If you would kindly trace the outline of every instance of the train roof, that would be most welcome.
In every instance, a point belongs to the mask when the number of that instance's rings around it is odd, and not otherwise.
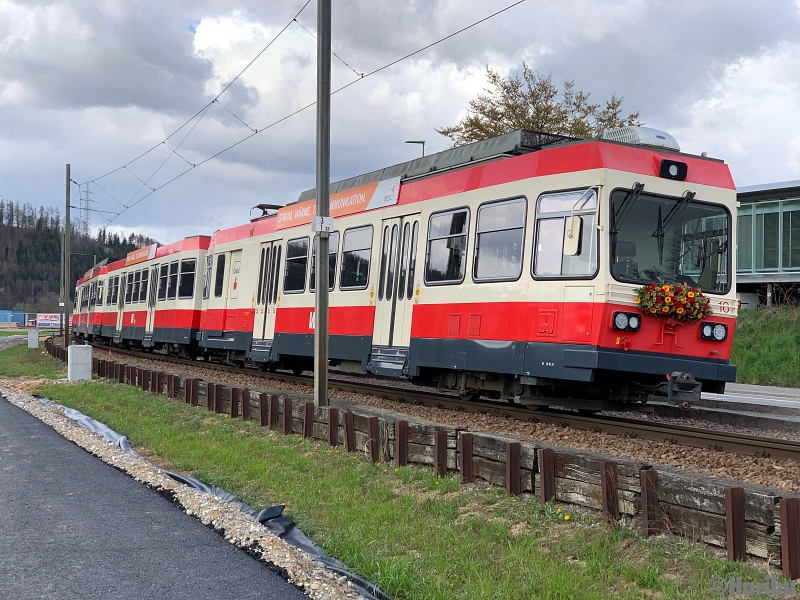
[[[330,190],[331,194],[372,183],[399,177],[404,180],[415,177],[443,172],[452,169],[483,161],[514,156],[540,150],[546,147],[567,142],[583,141],[572,137],[520,129],[505,134],[456,147],[374,171],[331,183]],[[316,188],[302,192],[294,204],[316,198]]]
[[[468,167],[480,162],[517,156],[550,148],[557,145],[589,143],[599,141],[693,157],[714,162],[724,162],[719,159],[697,156],[661,147],[654,147],[600,138],[583,139],[523,129],[519,129],[505,134],[456,147],[374,171],[331,183],[330,195],[349,189],[394,178],[399,176],[403,182],[418,177],[437,174],[458,168]],[[316,187],[301,193],[297,201],[286,205],[289,206],[316,198]]]
[[[196,250],[208,250],[212,237],[204,235],[198,235],[185,238],[164,246],[154,244],[129,252],[125,258],[108,264],[104,261],[95,266],[87,272],[76,282],[76,286],[80,285],[95,276],[101,276],[128,266],[156,258],[160,258],[181,252]]]

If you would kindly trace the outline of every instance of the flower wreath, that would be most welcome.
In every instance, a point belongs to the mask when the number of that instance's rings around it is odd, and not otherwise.
[[[669,318],[687,322],[694,322],[711,314],[710,301],[699,288],[689,287],[685,282],[683,285],[667,284],[651,284],[638,289],[635,300],[643,314],[654,317]]]

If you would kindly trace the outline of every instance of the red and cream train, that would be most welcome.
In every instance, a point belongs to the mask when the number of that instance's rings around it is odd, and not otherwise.
[[[536,405],[552,403],[553,398],[587,408],[608,406],[607,401],[640,403],[653,394],[670,394],[673,400],[699,398],[695,378],[708,391],[721,392],[736,373],[729,360],[736,311],[734,268],[736,194],[729,168],[720,160],[680,153],[671,135],[644,128],[624,128],[584,142],[521,130],[332,184],[330,201],[335,230],[330,239],[330,360],[342,370],[430,381],[468,397],[482,394]],[[136,346],[241,365],[300,370],[312,368],[314,322],[314,193],[311,189],[296,202],[243,225],[157,247],[144,248],[115,263],[95,268],[77,282],[74,332],[79,338],[125,346]],[[692,324],[643,316],[634,301],[639,287],[664,281],[697,286],[711,299],[712,316]]]

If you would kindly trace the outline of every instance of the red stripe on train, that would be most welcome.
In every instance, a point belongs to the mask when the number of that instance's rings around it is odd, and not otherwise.
[[[329,307],[329,335],[347,335],[372,336],[374,327],[375,311],[375,306],[343,306],[343,307]],[[312,319],[313,307],[294,307],[290,308],[279,308],[276,315],[275,333],[314,334]]]
[[[730,321],[728,339],[720,343],[700,339],[700,323],[683,323],[671,328],[664,319],[643,316],[639,332],[618,331],[612,328],[613,312],[640,313],[637,309],[629,306],[600,303],[533,303],[493,302],[487,303],[444,304],[414,304],[411,333],[411,338],[465,339],[507,341],[587,344],[604,347],[722,359],[729,359],[732,341],[733,325],[732,319],[713,315],[708,321]]]
[[[201,310],[185,309],[171,309],[169,310],[156,310],[154,317],[153,324],[153,328],[171,328],[198,329],[200,325],[202,314]]]

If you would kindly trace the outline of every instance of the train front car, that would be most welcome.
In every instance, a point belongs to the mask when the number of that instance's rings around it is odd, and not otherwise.
[[[429,218],[424,284],[414,307],[409,356],[410,375],[438,379],[439,388],[454,390],[467,399],[484,395],[532,405],[561,405],[590,410],[642,408],[647,401],[662,398],[685,407],[699,399],[701,390],[721,393],[736,374],[729,360],[737,307],[733,263],[736,193],[728,167],[720,160],[681,153],[670,134],[646,128],[626,128],[605,133],[600,139],[555,143],[534,152],[439,177],[442,181],[427,180],[427,186],[456,191],[450,202],[464,213],[460,229],[451,222],[442,236],[436,213]],[[425,179],[405,184],[400,197],[427,196]],[[453,280],[459,293],[449,286],[436,287],[436,279]],[[451,268],[457,248],[466,267]]]

